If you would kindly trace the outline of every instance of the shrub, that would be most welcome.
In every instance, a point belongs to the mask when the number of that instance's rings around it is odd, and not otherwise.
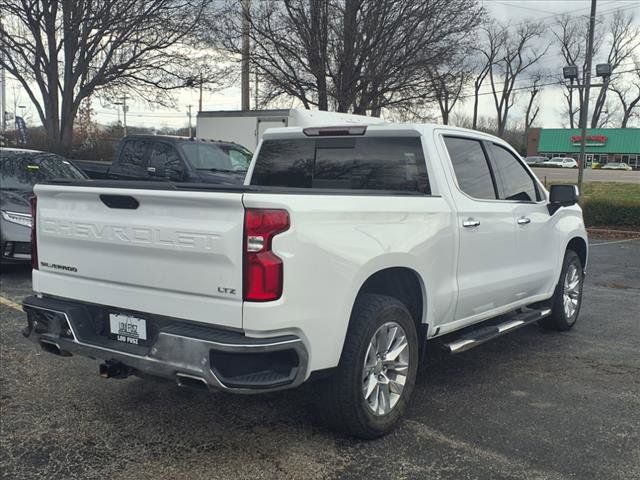
[[[629,229],[640,231],[640,202],[627,199],[616,198],[588,197],[581,201],[582,210],[586,227],[607,227]]]

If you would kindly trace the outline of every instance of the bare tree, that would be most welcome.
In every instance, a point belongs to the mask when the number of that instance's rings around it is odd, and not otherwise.
[[[46,131],[52,150],[68,151],[72,145],[74,120],[82,101],[92,95],[110,89],[126,88],[144,98],[152,99],[159,91],[183,86],[185,76],[190,70],[190,59],[184,48],[189,37],[198,23],[200,15],[208,0],[147,0],[143,2],[135,0],[0,0],[0,10],[4,16],[0,28],[0,61],[5,69],[19,81],[33,103]]]
[[[607,30],[605,36],[605,40],[609,48],[607,57],[607,61],[611,66],[613,73],[625,62],[632,58],[633,54],[640,48],[640,29],[634,22],[634,15],[632,11],[627,11],[617,10],[607,25]],[[604,77],[597,97],[594,106],[591,122],[591,128],[596,128],[600,123],[600,117],[604,112],[611,77]]]
[[[332,109],[379,115],[382,108],[392,108],[423,98],[427,69],[435,67],[464,46],[466,34],[477,25],[482,11],[476,0],[399,0],[391,2],[374,0],[264,0],[252,3],[251,13],[252,61],[264,82],[262,92],[272,101],[285,94],[296,98],[307,108]],[[219,42],[234,54],[238,54],[238,0],[228,0],[227,24],[212,39],[213,43]]]
[[[512,31],[505,25],[495,24],[487,29],[490,41],[500,44],[499,53],[489,69],[489,79],[496,112],[498,128],[498,135],[502,136],[506,127],[509,112],[515,101],[514,89],[516,80],[522,77],[524,73],[539,62],[549,49],[549,45],[540,45],[545,29],[543,24],[531,22],[525,22]]]
[[[478,125],[478,111],[480,90],[490,71],[495,62],[504,38],[505,32],[499,32],[495,31],[491,28],[489,23],[485,23],[480,29],[481,35],[479,40],[484,43],[479,46],[473,46],[472,51],[478,53],[479,57],[476,61],[474,68],[475,74],[473,87],[474,93],[473,120],[471,128],[476,129]]]
[[[640,61],[636,59],[634,72],[632,72],[633,78],[628,83],[624,77],[620,77],[609,85],[609,89],[616,94],[620,102],[622,109],[621,128],[627,128],[629,121],[640,116]]]
[[[566,65],[575,65],[581,67],[583,75],[576,79],[573,85],[577,87],[581,87],[586,67],[585,53],[584,48],[586,44],[584,40],[587,36],[588,23],[566,14],[557,18],[557,26],[552,32],[555,37],[561,53]],[[570,128],[577,128],[579,121],[579,113],[583,98],[583,89],[581,88],[567,88],[564,94],[567,105],[567,114]],[[594,37],[594,55],[599,47],[600,35],[596,34]],[[577,103],[573,95],[577,92],[578,98]]]
[[[582,75],[573,83],[577,88],[567,88],[564,94],[567,104],[566,111],[570,128],[578,128],[578,123],[580,106],[583,101],[583,95],[582,82],[585,75],[586,64],[585,51],[585,39],[587,35],[588,21],[566,15],[557,18],[557,26],[553,31],[556,41],[566,65],[575,65],[581,67]],[[624,10],[617,10],[609,20],[597,23],[594,38],[594,57],[598,59],[598,53],[604,48],[608,48],[606,61],[612,65],[614,71],[632,57],[633,53],[640,45],[640,32],[634,22],[634,16],[632,11]],[[600,123],[600,118],[606,105],[606,98],[612,78],[605,78],[596,98],[590,124],[593,129]]]
[[[471,73],[468,67],[465,66],[466,58],[452,58],[439,67],[435,67],[427,70],[428,80],[432,91],[439,108],[443,124],[448,125],[451,112],[461,99],[463,89],[468,83],[471,77]]]
[[[361,79],[356,85],[353,112],[363,114],[370,110],[372,115],[379,116],[383,108],[401,108],[408,102],[420,101],[430,93],[424,89],[428,70],[457,55],[468,43],[466,36],[479,23],[481,11],[475,0],[403,0],[392,2],[382,2],[378,0],[360,0],[363,5],[361,36],[369,41],[362,46],[363,58]]]

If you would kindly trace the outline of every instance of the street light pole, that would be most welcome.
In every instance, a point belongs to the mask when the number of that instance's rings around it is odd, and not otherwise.
[[[586,146],[586,134],[588,118],[589,99],[591,78],[591,74],[593,50],[594,33],[596,9],[596,0],[591,0],[591,8],[587,46],[586,57],[586,70],[584,80],[584,90],[583,101],[580,112],[581,132],[578,180],[578,188],[581,193],[582,188],[584,169],[586,158],[585,152]]]
[[[249,87],[250,79],[249,61],[250,53],[250,23],[249,19],[250,11],[250,0],[242,0],[242,40],[241,63],[241,110],[250,110],[250,85]]]

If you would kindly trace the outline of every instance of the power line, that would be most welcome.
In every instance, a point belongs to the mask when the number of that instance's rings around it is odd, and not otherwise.
[[[555,13],[548,10],[544,10],[536,8],[520,5],[504,1],[497,0],[493,0],[493,2],[513,7],[536,12],[540,12],[550,14],[549,16],[552,17],[565,13],[570,13],[570,11],[568,12],[562,12],[564,13],[559,12]]]
[[[634,67],[634,69],[622,71],[613,71],[611,75],[617,75],[619,74],[635,72],[636,70]],[[618,64],[618,68],[623,67],[630,66],[636,64],[633,62],[627,62],[619,65]],[[527,87],[522,88],[532,88],[535,86],[545,86],[548,84],[540,84],[534,85],[532,84]],[[498,81],[493,83],[496,85],[503,85],[506,81]],[[491,90],[486,92],[480,92],[479,95],[491,94],[492,92]],[[464,97],[465,98],[471,97],[475,94],[471,94]],[[525,78],[516,80],[517,83],[521,80],[528,80]],[[552,81],[549,85],[554,83]],[[559,82],[562,83],[564,82]]]
[[[567,16],[572,17],[567,20],[573,22],[577,20],[588,20],[589,16],[585,14],[571,15],[571,13],[589,8],[590,7],[576,9],[542,17],[522,21],[514,24],[510,24],[510,26],[515,27],[531,22],[531,21],[540,22],[548,19],[561,17],[566,15]],[[637,4],[626,6],[627,7],[618,6],[598,13],[598,18],[619,11],[623,11],[631,9],[638,8]],[[559,19],[557,21],[545,24],[546,27],[551,27],[562,23]],[[503,4],[505,3],[498,0],[493,0]],[[612,0],[616,2],[621,0]],[[508,4],[515,7],[516,5]]]
[[[557,80],[556,81],[538,84],[533,84],[525,86],[513,88],[512,91],[528,90],[535,87],[541,87],[555,85],[565,85],[565,81]],[[618,72],[614,72],[615,74],[619,74],[635,72],[638,69],[631,69],[627,70]],[[491,95],[493,94],[493,91],[489,91],[487,92],[482,92],[478,93],[478,96]],[[470,94],[468,95],[460,96],[459,99],[471,98],[475,96],[475,94]],[[499,83],[504,83],[503,81]]]
[[[574,13],[578,11],[585,10],[589,10],[590,7],[583,7],[566,11],[560,12],[553,12],[549,10],[546,10],[528,6],[525,6],[507,1],[501,0],[486,0],[484,1],[498,3],[516,8],[518,8],[536,12],[547,13],[547,16],[538,18],[537,20],[542,20],[547,18],[551,18],[563,15]],[[613,4],[623,2],[629,0],[609,0],[600,4],[610,6]],[[622,7],[615,7],[614,9],[608,10],[601,12],[602,13],[608,11],[615,10]],[[630,7],[624,7],[627,8],[633,8],[634,4]],[[586,15],[579,15],[580,17],[584,17]],[[638,0],[630,0],[635,2]]]

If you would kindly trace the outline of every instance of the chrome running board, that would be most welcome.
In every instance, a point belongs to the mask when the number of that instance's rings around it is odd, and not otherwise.
[[[469,329],[465,329],[463,333],[456,337],[452,337],[442,343],[443,347],[452,354],[463,352],[498,337],[545,318],[551,314],[551,309],[547,308],[543,309],[524,309],[519,313],[515,313],[510,315],[501,323],[487,325],[487,323],[482,323]]]

